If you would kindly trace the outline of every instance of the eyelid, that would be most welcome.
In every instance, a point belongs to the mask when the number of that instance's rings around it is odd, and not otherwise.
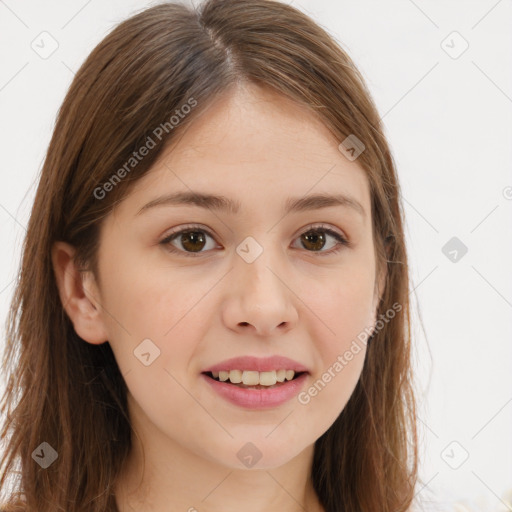
[[[192,231],[195,229],[199,231],[203,231],[207,234],[212,238],[215,239],[215,237],[209,229],[199,224],[186,224],[182,225],[166,234],[160,243],[164,243],[168,241],[173,236],[181,233],[182,232]]]
[[[353,244],[346,235],[340,233],[334,228],[324,223],[313,223],[302,229],[294,238],[294,240],[305,233],[316,230],[323,231],[330,235],[338,241],[338,246],[327,251],[305,251],[315,255],[322,256],[335,254],[345,247],[352,247]],[[179,250],[170,244],[173,237],[181,233],[196,230],[204,232],[214,240],[216,239],[209,229],[199,224],[187,224],[178,227],[167,234],[159,244],[164,245],[168,245],[169,252],[182,254],[187,256],[198,257],[208,253],[210,251],[201,251],[196,253]]]

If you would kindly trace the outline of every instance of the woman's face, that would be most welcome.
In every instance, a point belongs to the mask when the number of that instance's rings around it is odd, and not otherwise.
[[[134,426],[148,435],[156,435],[199,456],[232,468],[250,467],[269,468],[284,464],[310,446],[330,427],[345,406],[359,379],[367,346],[356,338],[374,325],[377,302],[375,264],[369,189],[363,169],[340,153],[336,139],[305,110],[279,96],[251,85],[217,101],[186,130],[108,218],[102,228],[99,255],[99,277],[94,295],[101,307],[101,321],[129,390],[129,404]],[[213,384],[202,372],[232,357],[288,357],[308,370],[300,385],[285,402],[250,406],[236,395],[234,403],[216,390],[222,387],[240,393],[240,387],[233,384]],[[222,196],[239,207],[236,213],[217,200],[174,203],[163,198],[175,193]],[[351,198],[351,202],[306,201],[311,195],[343,195]],[[169,236],[191,226],[193,233],[178,235],[164,243]],[[327,229],[349,241],[350,245],[342,245]],[[248,370],[249,363],[237,363],[233,369]],[[262,396],[271,391],[245,390]],[[286,210],[298,200],[300,208]],[[275,370],[289,369],[275,362]]]

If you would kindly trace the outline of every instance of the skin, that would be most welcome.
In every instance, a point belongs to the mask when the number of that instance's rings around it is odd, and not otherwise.
[[[161,512],[169,510],[223,512],[270,510],[287,512],[322,511],[310,479],[314,444],[342,412],[360,376],[366,352],[365,345],[307,405],[293,399],[274,409],[254,411],[232,405],[216,394],[199,376],[207,367],[237,355],[285,355],[306,365],[311,372],[303,389],[307,390],[350,346],[360,332],[372,327],[385,276],[376,276],[369,187],[364,170],[354,161],[349,161],[338,149],[339,142],[308,110],[268,90],[245,84],[215,101],[160,158],[106,220],[102,228],[99,253],[99,276],[78,273],[73,261],[74,247],[57,241],[52,253],[61,299],[77,333],[88,343],[99,344],[109,341],[128,387],[129,412],[135,434],[133,450],[115,489],[120,512]],[[190,190],[223,195],[241,202],[242,208],[238,215],[187,205],[154,207],[136,216],[141,207],[162,194]],[[333,191],[349,194],[363,205],[365,217],[348,207],[338,206],[283,215],[286,198]],[[180,229],[188,224],[199,224],[213,234],[202,247],[177,237],[171,244],[176,254],[160,243],[174,228]],[[325,246],[308,244],[301,235],[320,222],[347,238],[353,245],[327,255],[339,242],[326,233]],[[250,264],[240,257],[235,249],[249,235],[263,248],[263,253]],[[147,337],[160,349],[160,355],[147,367],[133,353]],[[262,458],[249,469],[236,456],[247,442],[255,444]],[[203,251],[199,256],[190,256],[190,247]],[[145,454],[145,472],[142,467],[142,446]]]

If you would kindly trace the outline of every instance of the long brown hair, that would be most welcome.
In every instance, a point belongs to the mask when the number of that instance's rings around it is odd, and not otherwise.
[[[353,134],[366,146],[357,159],[370,183],[374,241],[378,268],[387,265],[386,285],[377,313],[382,314],[400,304],[400,313],[377,329],[369,344],[361,377],[347,405],[331,427],[316,441],[311,478],[325,512],[398,512],[407,510],[413,500],[418,458],[414,389],[412,377],[407,255],[404,240],[401,199],[394,162],[377,111],[363,79],[348,56],[326,31],[299,10],[279,2],[264,0],[208,0],[196,8],[166,2],[141,11],[117,26],[92,52],[76,74],[58,114],[56,125],[44,162],[24,244],[17,284],[9,313],[3,368],[9,380],[1,405],[5,420],[1,434],[7,449],[1,460],[0,489],[5,489],[12,475],[13,490],[3,510],[90,512],[117,511],[113,488],[131,446],[126,397],[127,389],[108,342],[100,345],[87,344],[76,333],[60,301],[50,253],[54,241],[63,240],[76,247],[76,261],[80,268],[97,271],[98,235],[102,220],[148,170],[165,147],[218,96],[244,80],[272,89],[311,109],[340,143]],[[112,177],[150,137],[157,146],[113,184]],[[56,461],[43,470],[32,455],[45,441],[59,453]],[[192,98],[197,104],[171,128],[169,118]],[[97,190],[106,182],[111,182],[106,195]],[[153,130],[166,125],[159,138]]]

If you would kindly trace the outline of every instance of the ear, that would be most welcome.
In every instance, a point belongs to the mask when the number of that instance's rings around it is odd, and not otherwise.
[[[386,261],[384,261],[380,270],[379,274],[376,278],[374,292],[374,301],[373,305],[374,317],[377,318],[378,307],[385,291],[386,283],[387,279],[388,269],[387,260],[389,260],[389,248],[387,242],[386,244],[385,250],[386,256]]]
[[[73,325],[76,332],[82,339],[92,344],[99,344],[109,341],[101,312],[101,307],[97,299],[101,296],[92,271],[80,272],[76,266],[74,257],[75,253],[74,247],[67,243],[59,241],[52,246],[52,261],[60,297],[62,304]]]
[[[381,269],[380,273],[377,279],[377,286],[376,293],[378,297],[377,296],[376,306],[378,307],[379,304],[385,291],[386,282],[387,274],[387,264],[388,263],[384,262]]]

